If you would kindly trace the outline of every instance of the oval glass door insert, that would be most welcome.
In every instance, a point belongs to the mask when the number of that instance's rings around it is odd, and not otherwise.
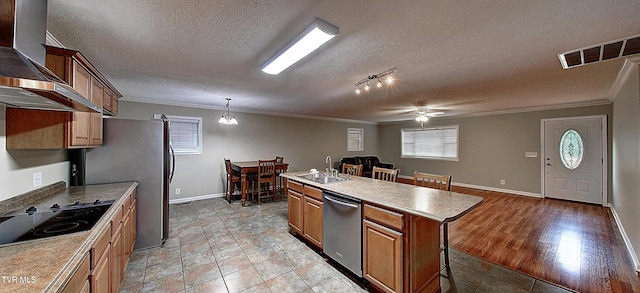
[[[562,136],[560,140],[559,148],[559,152],[561,160],[564,166],[569,169],[572,170],[576,169],[581,163],[583,159],[584,155],[584,146],[582,138],[576,130],[572,129],[568,129]]]

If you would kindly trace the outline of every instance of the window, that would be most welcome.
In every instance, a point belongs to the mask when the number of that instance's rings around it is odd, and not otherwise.
[[[458,160],[458,132],[459,128],[456,124],[455,126],[448,126],[419,129],[402,129],[401,139],[402,147],[401,158],[424,158],[429,159]]]
[[[363,151],[363,131],[365,130],[358,128],[348,128],[347,135],[347,151]]]
[[[169,121],[170,133],[170,140],[173,148],[176,154],[202,154],[202,117],[173,116],[171,115],[166,115]],[[154,114],[154,119],[160,119],[160,114]]]
[[[572,129],[568,129],[562,136],[560,141],[559,150],[561,160],[564,166],[570,170],[574,170],[579,166],[583,159],[584,153],[583,141],[581,137],[578,132]]]

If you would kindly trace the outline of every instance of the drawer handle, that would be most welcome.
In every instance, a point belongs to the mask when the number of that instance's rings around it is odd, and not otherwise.
[[[358,205],[352,204],[351,204],[334,199],[329,197],[325,196],[325,200],[326,199],[337,204],[350,207],[353,208],[358,208]]]

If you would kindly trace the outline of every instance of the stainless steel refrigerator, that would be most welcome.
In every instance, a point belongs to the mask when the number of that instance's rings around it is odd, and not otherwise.
[[[135,181],[139,183],[137,190],[137,236],[135,249],[140,249],[162,245],[168,237],[169,225],[169,187],[175,167],[174,154],[170,144],[169,123],[166,119],[160,120],[135,120],[112,118],[104,118],[103,143],[101,147],[86,150],[84,175],[86,184],[97,184],[130,181]]]

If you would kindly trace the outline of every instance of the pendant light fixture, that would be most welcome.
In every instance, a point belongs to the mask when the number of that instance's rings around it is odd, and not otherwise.
[[[230,98],[226,98],[227,102],[225,107],[226,109],[226,117],[224,113],[219,120],[218,123],[228,125],[236,125],[238,124],[237,120],[235,116],[231,117],[230,112]]]

